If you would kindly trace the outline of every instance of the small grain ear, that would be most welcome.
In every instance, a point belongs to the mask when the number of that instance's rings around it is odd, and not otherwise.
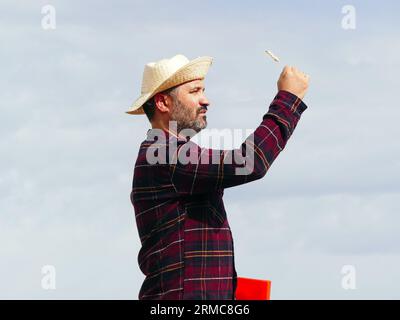
[[[269,50],[265,50],[265,54],[266,52],[275,62],[279,62],[281,60]]]

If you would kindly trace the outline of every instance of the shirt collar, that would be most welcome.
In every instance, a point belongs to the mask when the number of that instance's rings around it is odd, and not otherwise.
[[[164,135],[167,140],[174,139],[181,142],[187,142],[191,139],[189,137],[185,137],[179,134],[178,135],[175,133],[166,129],[161,129],[163,132]],[[156,129],[152,128],[147,130],[147,140],[151,140],[152,141],[154,140],[154,136],[157,135],[158,135],[159,137],[160,133],[156,131],[160,129]]]

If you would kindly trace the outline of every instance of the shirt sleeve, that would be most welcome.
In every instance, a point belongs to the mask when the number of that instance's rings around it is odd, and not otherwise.
[[[263,116],[263,120],[253,133],[249,135],[239,148],[231,150],[220,150],[203,148],[190,141],[178,145],[169,166],[172,183],[179,194],[186,194],[205,193],[219,189],[232,187],[253,181],[263,177],[279,154],[284,148],[288,140],[292,134],[302,113],[307,107],[302,100],[295,95],[285,91],[279,91],[272,102],[267,113]]]

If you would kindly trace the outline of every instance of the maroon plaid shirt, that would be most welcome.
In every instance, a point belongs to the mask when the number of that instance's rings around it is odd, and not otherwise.
[[[155,144],[154,128],[149,130],[147,139],[141,144],[135,167],[131,197],[142,247],[138,256],[139,266],[146,277],[139,293],[139,299],[168,299],[233,300],[235,291],[237,275],[234,264],[234,251],[233,240],[223,201],[224,189],[256,180],[262,178],[278,155],[282,151],[295,128],[302,113],[307,107],[297,96],[285,91],[279,91],[257,129],[247,138],[240,148],[232,150],[219,150],[202,148],[189,140],[165,131],[165,137],[158,137]],[[199,162],[182,164],[178,155],[189,150]],[[145,155],[149,152],[159,157],[165,152],[164,162],[151,165]],[[246,155],[245,150],[253,152],[253,160],[237,161],[238,156]],[[249,175],[237,174],[236,168],[250,167]],[[170,151],[174,157],[169,158]],[[219,160],[215,163],[215,155]],[[171,147],[175,142],[176,148]]]

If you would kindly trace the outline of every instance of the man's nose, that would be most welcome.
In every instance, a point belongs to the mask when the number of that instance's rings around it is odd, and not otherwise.
[[[199,102],[200,104],[201,105],[206,107],[210,104],[209,101],[205,95],[203,94]]]

